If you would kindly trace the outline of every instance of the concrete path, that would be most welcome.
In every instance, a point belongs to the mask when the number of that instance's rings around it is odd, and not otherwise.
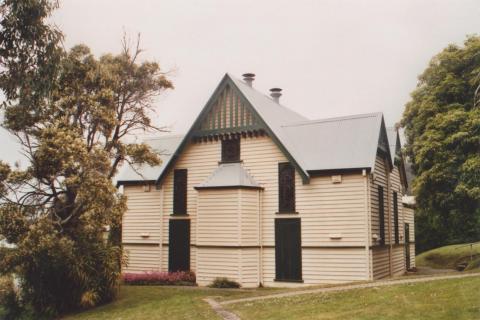
[[[365,283],[330,287],[300,290],[291,291],[268,295],[245,298],[236,299],[224,301],[219,303],[222,306],[231,304],[248,302],[262,300],[287,297],[308,294],[323,293],[344,291],[356,289],[377,287],[390,286],[402,284],[420,283],[437,280],[476,277],[480,277],[480,273],[469,273],[467,274],[463,274],[441,275],[410,278],[383,280]]]
[[[212,308],[222,319],[227,320],[241,320],[238,316],[231,312],[224,309],[218,302],[211,298],[206,298],[203,300],[210,304]]]

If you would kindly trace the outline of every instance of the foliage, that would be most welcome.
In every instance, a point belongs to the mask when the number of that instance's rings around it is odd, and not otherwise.
[[[470,271],[480,269],[480,255],[478,256],[472,260],[468,262],[468,264],[464,270],[465,271]]]
[[[151,117],[155,108],[154,99],[164,90],[173,87],[156,62],[139,62],[139,44],[132,50],[124,37],[122,52],[118,55],[104,55],[97,60],[85,45],[74,46],[68,53],[61,48],[63,34],[45,22],[57,3],[45,0],[5,0],[0,6],[0,87],[6,98],[2,106],[4,117],[3,127],[17,137],[29,162],[25,168],[17,167],[13,168],[0,161],[0,239],[4,238],[15,247],[1,251],[0,274],[16,273],[21,279],[21,299],[33,308],[37,318],[45,317],[50,318],[73,309],[84,308],[111,301],[118,292],[122,254],[118,234],[104,239],[103,234],[106,227],[119,231],[122,215],[126,208],[125,199],[118,193],[111,181],[122,163],[134,165],[146,163],[153,165],[159,164],[159,156],[145,144],[127,143],[126,138],[133,133],[162,129],[152,124]]]
[[[209,285],[209,287],[214,288],[240,288],[240,284],[237,282],[224,277],[217,277],[219,278],[215,278],[213,282]]]
[[[432,59],[428,67],[419,78],[417,88],[412,94],[412,100],[407,103],[402,122],[407,140],[406,151],[412,162],[416,177],[412,185],[418,206],[417,243],[420,252],[440,245],[480,240],[480,104],[479,100],[480,76],[480,37],[471,36],[464,42],[464,46],[450,45]]]
[[[450,245],[430,250],[422,253],[416,257],[416,265],[420,267],[424,266],[439,269],[455,269],[460,263],[468,263],[466,270],[470,270],[474,269],[475,263],[474,264],[475,259],[480,258],[480,243],[477,243],[472,246],[472,251],[468,244]]]
[[[15,288],[14,282],[12,276],[5,276],[0,278],[0,306],[3,306],[5,308],[5,312],[2,316],[0,313],[0,318],[5,320],[16,319],[20,318],[22,311],[21,304],[19,298],[18,293]]]
[[[153,272],[135,273],[123,273],[123,283],[130,285],[195,285],[196,281],[195,273],[191,272],[157,272],[151,271]]]

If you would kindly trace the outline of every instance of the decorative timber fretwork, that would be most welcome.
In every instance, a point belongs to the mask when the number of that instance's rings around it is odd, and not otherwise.
[[[264,134],[265,130],[261,125],[261,121],[255,117],[247,103],[228,83],[218,94],[208,107],[200,123],[195,129],[194,135],[194,140],[217,139],[224,139],[223,136],[234,137],[241,135],[255,135]]]

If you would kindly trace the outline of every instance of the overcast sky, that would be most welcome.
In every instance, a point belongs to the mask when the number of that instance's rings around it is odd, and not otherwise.
[[[380,111],[384,112],[387,125],[392,125],[400,120],[405,104],[409,99],[409,93],[415,88],[418,76],[426,67],[430,58],[450,43],[461,44],[467,34],[480,33],[480,0],[401,0],[395,1],[323,0],[267,1],[241,0],[156,1],[136,0],[60,0],[61,8],[56,11],[52,19],[66,35],[65,48],[81,43],[88,45],[97,56],[107,52],[118,53],[123,30],[132,37],[141,32],[142,46],[146,51],[143,58],[157,60],[165,71],[174,70],[171,78],[176,89],[165,94],[158,102],[157,124],[170,126],[173,133],[185,133],[210,96],[223,75],[228,72],[240,78],[244,72],[256,73],[255,87],[266,93],[271,86],[284,88],[281,103],[312,119]],[[19,157],[14,142],[2,129],[0,133],[1,149],[0,158],[11,162]]]

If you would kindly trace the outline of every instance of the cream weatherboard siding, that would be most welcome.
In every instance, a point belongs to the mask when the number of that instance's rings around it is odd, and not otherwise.
[[[140,245],[124,244],[124,251],[127,262],[123,269],[123,272],[130,272],[134,273],[150,271],[161,271],[160,261],[161,254],[159,245]]]
[[[245,287],[256,287],[259,283],[259,219],[259,190],[237,189],[200,189],[197,194],[196,252],[196,257],[199,262],[196,271],[198,285],[207,285],[220,275],[227,277],[240,283]],[[244,248],[249,246],[255,246],[252,248]]]
[[[382,186],[384,195],[385,231],[385,245],[380,245],[378,240],[373,242],[372,253],[372,260],[373,278],[378,279],[393,275],[403,274],[406,270],[404,232],[405,215],[402,203],[403,190],[398,167],[395,165],[393,170],[389,171],[387,159],[379,155],[377,155],[374,173],[371,175],[370,182],[371,223],[372,235],[380,236],[379,216],[379,205],[378,186]],[[394,199],[393,192],[397,192],[398,224],[399,243],[395,245],[394,220],[394,207],[393,203]]]
[[[162,249],[160,245],[162,233],[161,222],[162,210],[161,195],[163,190],[157,190],[154,186],[146,187],[139,185],[127,186],[124,186],[124,194],[127,198],[128,209],[123,217],[122,226],[122,241],[126,255],[127,263],[124,267],[124,272],[155,271],[161,270],[161,259]]]
[[[198,191],[193,188],[207,179],[220,162],[221,141],[212,141],[189,144],[176,163],[175,168],[188,168],[187,211],[191,220],[191,238],[192,250],[196,246],[196,257],[201,264],[207,253],[202,251],[201,247],[217,243],[223,245],[233,245],[233,241],[225,238],[232,230],[226,231],[231,225],[222,225],[222,229],[216,229],[218,234],[198,232],[197,219],[197,210],[208,209],[200,219],[224,210],[226,220],[234,209],[230,197],[235,192],[241,192],[244,213],[246,218],[242,220],[242,246],[261,245],[263,254],[261,261],[256,262],[262,265],[261,277],[266,285],[274,284],[275,272],[274,241],[274,219],[279,218],[297,217],[301,219],[302,247],[303,245],[302,263],[305,284],[341,282],[348,280],[365,280],[368,276],[368,256],[365,252],[366,238],[366,207],[365,196],[366,192],[365,177],[360,174],[342,175],[342,182],[333,184],[331,176],[312,177],[309,184],[303,185],[300,176],[296,173],[296,210],[299,214],[278,214],[278,163],[289,161],[268,136],[241,138],[241,159],[245,168],[264,189],[259,196],[257,191],[235,190]],[[168,222],[171,218],[173,198],[173,169],[166,176],[162,185],[165,190],[163,209],[163,242],[165,248],[168,244]],[[260,197],[261,221],[247,212],[256,212],[257,208],[253,198]],[[262,240],[259,245],[257,237],[260,221]],[[210,222],[206,230],[211,231],[216,222]],[[166,270],[169,263],[162,261],[162,269]],[[319,267],[318,262],[325,259],[325,267]],[[205,192],[205,198],[197,196]],[[169,255],[164,252],[163,261]]]
[[[391,188],[387,188],[387,177],[386,162],[377,157],[375,172],[364,176],[361,172],[341,175],[341,183],[334,183],[331,175],[312,176],[308,184],[303,184],[300,175],[296,172],[295,184],[296,192],[296,214],[278,214],[278,163],[289,161],[269,136],[256,137],[241,137],[241,155],[242,165],[263,189],[259,190],[235,189],[197,189],[193,188],[204,182],[218,166],[221,156],[221,141],[217,140],[189,143],[162,182],[160,190],[153,188],[147,193],[142,186],[124,187],[128,200],[128,210],[125,216],[123,241],[130,252],[130,267],[127,271],[168,270],[169,220],[174,219],[191,219],[191,235],[190,262],[191,270],[196,272],[199,285],[206,285],[218,276],[225,276],[241,282],[245,286],[257,286],[260,282],[268,286],[287,285],[275,281],[275,219],[301,218],[302,272],[303,284],[336,283],[386,277],[391,274],[403,273],[404,269],[403,224],[405,220],[401,203],[402,193],[397,168],[390,174]],[[173,216],[173,169],[187,169],[187,216]],[[379,247],[372,238],[373,234],[379,235],[377,185],[384,186],[385,204],[386,246]],[[389,236],[393,234],[393,189],[398,192],[399,223],[400,245],[394,246],[389,257]],[[141,233],[149,233],[149,238],[142,238]]]

